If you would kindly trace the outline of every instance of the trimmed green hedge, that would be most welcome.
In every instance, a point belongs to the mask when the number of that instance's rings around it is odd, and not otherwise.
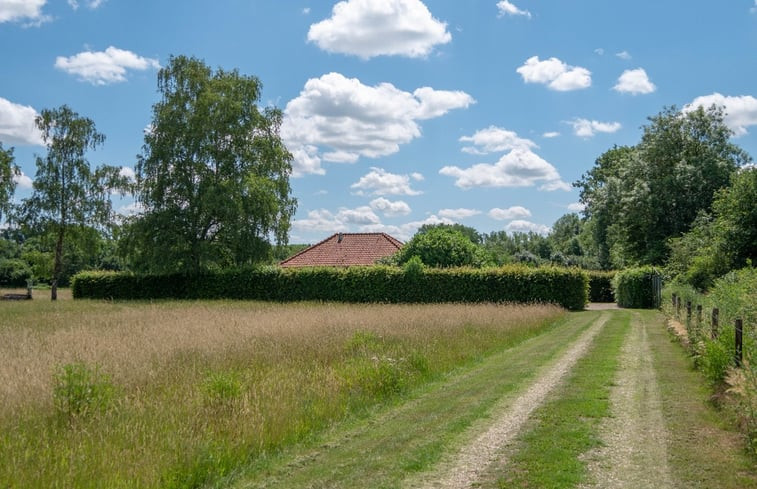
[[[613,279],[616,275],[616,271],[587,271],[589,278],[589,302],[615,302],[615,298],[613,284]]]
[[[617,272],[613,280],[614,291],[617,304],[621,307],[630,308],[634,308],[653,309],[657,307],[652,281],[654,276],[659,275],[650,265],[645,267],[631,268]]]
[[[74,298],[129,300],[138,299],[239,299],[281,301],[295,301],[308,300],[369,303],[503,302],[532,303],[554,303],[573,310],[583,309],[588,299],[588,275],[580,270],[551,267],[537,268],[515,266],[487,269],[458,268],[444,269],[426,269],[409,274],[397,267],[372,266],[344,268],[254,268],[207,272],[195,275],[141,275],[107,272],[83,272],[74,277],[72,288]]]

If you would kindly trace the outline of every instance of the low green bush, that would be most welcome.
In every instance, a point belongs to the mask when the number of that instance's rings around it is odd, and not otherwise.
[[[111,404],[114,397],[115,389],[108,376],[102,373],[97,366],[92,368],[82,363],[72,363],[61,366],[54,376],[53,398],[56,410],[61,416],[69,419],[82,418],[104,412]]]
[[[271,267],[227,270],[190,275],[142,275],[108,272],[83,272],[74,277],[72,288],[74,298],[129,300],[174,299],[234,299],[279,301],[283,302],[308,300],[360,303],[512,302],[517,303],[554,303],[572,310],[582,310],[588,299],[588,276],[582,270],[553,267],[533,268],[516,265],[509,265],[504,267],[483,269],[465,268],[438,269],[412,266],[405,270],[397,267],[383,266],[341,268],[319,268],[283,269]]]
[[[645,267],[631,268],[617,272],[613,280],[613,285],[615,300],[620,307],[631,308],[652,309],[657,307],[653,286],[653,277],[658,273],[651,267]]]

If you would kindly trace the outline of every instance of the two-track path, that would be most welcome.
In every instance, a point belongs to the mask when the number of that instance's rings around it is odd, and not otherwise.
[[[712,424],[683,434],[671,432],[669,413],[681,401],[674,377],[664,374],[665,392],[660,392],[660,369],[687,369],[685,357],[670,340],[658,314],[608,310],[576,312],[561,326],[483,360],[480,364],[422,389],[411,399],[346,427],[336,428],[316,446],[292,450],[230,481],[235,487],[338,488],[360,487],[437,488],[501,487],[491,475],[494,467],[500,472],[508,470],[508,456],[518,449],[519,438],[536,410],[558,392],[578,360],[590,353],[593,343],[602,341],[608,322],[624,316],[627,330],[610,393],[610,415],[598,425],[602,447],[581,454],[580,459],[586,466],[586,476],[581,488],[647,488],[710,487],[724,461],[696,459],[696,447],[679,456],[672,448],[701,443],[713,434],[713,444],[733,440]],[[746,475],[727,487],[757,487],[757,469],[747,467]],[[672,470],[671,461],[679,465],[707,465],[700,471]],[[695,411],[709,409],[687,400]],[[738,451],[739,446],[731,444],[723,450]]]

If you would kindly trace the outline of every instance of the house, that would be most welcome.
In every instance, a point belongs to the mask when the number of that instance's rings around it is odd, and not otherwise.
[[[280,263],[281,267],[335,266],[344,267],[359,265],[372,265],[378,260],[392,255],[403,247],[402,242],[385,233],[337,233],[324,240],[303,250]]]

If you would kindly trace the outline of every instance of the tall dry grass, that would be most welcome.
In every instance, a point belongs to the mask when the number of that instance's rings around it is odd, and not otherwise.
[[[111,303],[82,301],[35,301],[0,304],[0,461],[0,487],[193,487],[221,476],[261,454],[307,437],[330,423],[396,395],[470,361],[543,331],[564,313],[552,306],[279,304],[240,302]],[[115,392],[107,409],[84,417],[66,418],[56,408],[53,393],[62,365],[81,364],[100,371]]]

